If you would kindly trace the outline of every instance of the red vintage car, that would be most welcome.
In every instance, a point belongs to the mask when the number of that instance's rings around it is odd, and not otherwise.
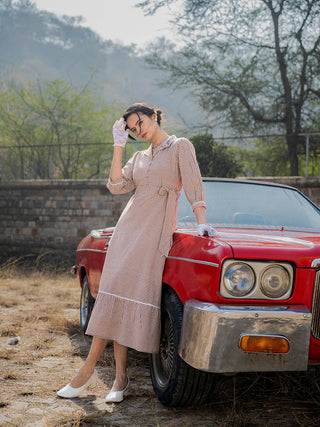
[[[210,393],[216,373],[230,373],[254,371],[291,371],[306,370],[309,364],[320,363],[320,209],[300,192],[292,187],[269,183],[240,180],[204,178],[207,206],[207,220],[218,232],[218,237],[200,237],[196,235],[195,218],[184,195],[180,196],[178,212],[178,225],[170,252],[167,258],[163,275],[162,312],[162,329],[159,353],[150,357],[151,378],[156,395],[162,403],[171,406],[181,406],[203,402]],[[80,316],[82,330],[86,329],[97,293],[102,268],[113,228],[93,230],[78,246],[74,271],[78,276],[81,288]]]

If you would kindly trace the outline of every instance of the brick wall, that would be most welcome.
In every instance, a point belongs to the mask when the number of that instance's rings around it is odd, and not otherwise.
[[[21,255],[50,251],[59,252],[72,251],[74,256],[76,246],[83,237],[94,228],[102,228],[114,225],[131,194],[114,196],[106,189],[106,180],[98,180],[82,181],[78,180],[40,181],[23,181],[8,183],[0,183],[0,248],[2,256]]]
[[[8,183],[0,183],[0,257],[5,258],[12,255],[20,255],[50,251],[64,253],[74,257],[76,247],[80,240],[94,228],[102,228],[114,225],[129,198],[130,194],[114,196],[107,190],[104,180],[63,180],[61,181],[24,181]],[[320,207],[320,177],[315,178],[289,177],[264,177],[255,179],[282,183],[297,187]]]

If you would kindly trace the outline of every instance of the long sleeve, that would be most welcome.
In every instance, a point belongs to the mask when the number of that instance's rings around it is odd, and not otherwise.
[[[110,177],[108,178],[107,187],[109,189],[112,194],[123,194],[131,191],[135,188],[135,184],[133,178],[133,171],[135,160],[137,153],[137,151],[128,161],[124,167],[122,169],[122,178],[116,181],[111,181]]]
[[[179,167],[182,183],[183,188],[187,198],[193,210],[200,206],[206,207],[205,198],[205,194],[203,184],[199,167],[196,157],[195,149],[192,143],[188,140],[182,137],[179,142],[178,153],[178,157]]]

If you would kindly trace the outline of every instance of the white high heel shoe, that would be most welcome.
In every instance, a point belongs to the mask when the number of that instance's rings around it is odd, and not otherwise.
[[[108,403],[118,403],[122,402],[124,398],[124,394],[126,391],[128,387],[130,382],[128,376],[127,379],[127,384],[126,386],[123,390],[119,391],[110,391],[105,400],[107,404]]]
[[[57,390],[57,394],[59,397],[68,398],[72,398],[77,397],[87,388],[92,384],[97,381],[98,377],[96,371],[95,371],[85,384],[77,388],[70,386],[70,383],[58,391]]]

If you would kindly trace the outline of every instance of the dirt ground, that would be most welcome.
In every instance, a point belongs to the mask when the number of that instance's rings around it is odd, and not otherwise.
[[[320,426],[320,368],[313,367],[306,372],[299,373],[239,374],[233,377],[218,376],[212,402],[205,406],[193,408],[167,408],[160,404],[154,395],[149,374],[148,355],[129,350],[129,375],[131,383],[126,399],[121,404],[106,404],[103,399],[112,385],[114,372],[112,344],[108,346],[97,368],[99,380],[95,387],[83,393],[82,397],[70,400],[60,399],[55,392],[70,380],[82,363],[90,346],[90,338],[83,335],[79,326],[79,301],[80,293],[77,281],[71,274],[40,272],[35,270],[27,273],[13,265],[0,265],[0,376],[1,384],[0,407],[0,425],[25,427],[60,426],[164,426],[168,427],[197,426]],[[20,343],[9,346],[8,339],[20,336]]]

